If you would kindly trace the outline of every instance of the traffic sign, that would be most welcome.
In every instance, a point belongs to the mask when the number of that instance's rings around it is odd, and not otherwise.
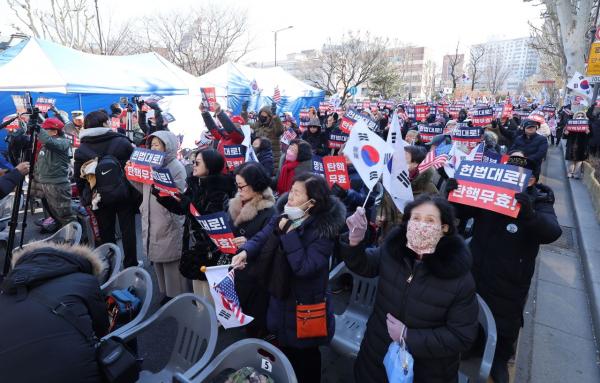
[[[594,84],[599,83],[600,83],[600,76],[592,76],[591,78],[590,76],[589,82]]]
[[[600,42],[596,42],[591,45],[588,60],[588,64],[586,72],[587,76],[600,76]]]
[[[355,96],[357,93],[357,89],[354,85],[353,87],[349,88],[349,91],[350,95]]]

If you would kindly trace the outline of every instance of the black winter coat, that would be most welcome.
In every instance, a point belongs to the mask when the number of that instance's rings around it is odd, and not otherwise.
[[[97,128],[91,128],[82,130],[79,135],[80,141],[80,147],[75,151],[74,158],[74,176],[80,195],[82,195],[88,181],[80,177],[81,166],[86,162],[97,156],[101,156],[106,154],[110,154],[116,157],[124,168],[134,149],[132,142],[125,135],[115,132],[110,128],[99,127]],[[112,144],[113,145],[111,153],[107,153]]]
[[[304,141],[308,142],[311,146],[313,153],[320,156],[325,156],[329,154],[328,143],[328,135],[322,131],[320,126],[315,134],[311,133],[309,128],[303,133],[301,137]]]
[[[186,216],[183,241],[183,253],[191,251],[193,255],[193,262],[189,262],[189,257],[183,257],[179,267],[183,275],[193,279],[206,280],[205,274],[198,271],[200,266],[213,266],[217,264],[220,254],[216,247],[194,217],[190,211],[191,203],[200,215],[210,214],[227,211],[228,200],[235,194],[235,185],[232,175],[217,174],[203,177],[188,177],[187,182],[188,188],[178,201],[171,197],[156,197],[159,203],[172,213]]]
[[[594,113],[594,105],[587,110],[587,116],[589,121],[590,129],[591,135],[590,133],[589,145],[591,146],[600,147],[600,113]],[[600,108],[597,109],[600,110]]]
[[[351,247],[346,240],[341,242],[341,256],[352,271],[366,277],[379,277],[377,292],[374,309],[368,321],[366,330],[354,368],[356,382],[388,382],[383,360],[392,341],[387,331],[386,316],[389,313],[407,325],[406,343],[414,359],[414,382],[443,383],[458,381],[459,354],[469,349],[477,337],[478,329],[478,305],[475,293],[475,284],[470,272],[471,256],[463,239],[456,235],[443,237],[438,244],[434,253],[424,257],[422,262],[416,260],[416,254],[406,247],[406,229],[401,225],[390,232],[381,247],[365,249],[363,245]]]
[[[515,339],[522,324],[522,313],[527,297],[535,266],[535,260],[541,244],[551,243],[560,237],[562,232],[553,208],[554,196],[551,188],[538,184],[534,187],[528,188],[527,192],[533,202],[535,213],[531,219],[513,218],[486,210],[455,204],[457,211],[462,218],[474,217],[473,234],[470,246],[474,261],[473,272],[478,292],[487,303],[494,315],[499,336],[503,336]]]
[[[17,169],[12,169],[4,175],[0,177],[0,200],[9,194],[10,194],[24,177]]]
[[[530,137],[523,133],[516,137],[513,143],[510,148],[510,150],[519,150],[523,152],[528,159],[535,160],[539,167],[541,166],[542,160],[545,158],[548,147],[548,142],[547,138],[539,134],[535,134]]]
[[[267,225],[240,249],[247,251],[248,264],[255,262],[263,262],[265,258],[274,257],[285,262],[286,280],[289,285],[289,292],[283,297],[276,297],[271,283],[269,286],[270,296],[267,313],[267,327],[276,336],[280,345],[295,348],[309,348],[327,344],[334,335],[335,325],[332,308],[327,295],[329,262],[338,233],[345,223],[345,210],[343,205],[336,197],[331,197],[327,210],[306,218],[299,227],[283,235],[278,228],[279,216],[274,216]],[[325,337],[299,339],[296,334],[296,303],[313,304],[322,303],[326,299],[327,314],[326,318],[328,333]],[[271,272],[261,276],[265,283],[282,276],[281,269],[271,269]],[[287,201],[287,194],[283,194],[277,202],[277,212],[281,214]],[[273,264],[277,264],[277,259],[273,259]],[[273,256],[272,251],[276,252]]]
[[[267,225],[276,212],[274,205],[275,201],[272,190],[268,187],[262,194],[242,205],[239,195],[229,201],[229,216],[233,226],[234,237],[242,236],[249,240]],[[266,287],[260,284],[258,279],[259,273],[255,264],[250,264],[241,270],[236,270],[235,275],[236,282],[235,287],[243,312],[255,318],[247,327],[248,331],[257,335],[266,333],[266,314],[269,296]]]
[[[96,275],[101,274],[106,265],[102,264],[89,249],[81,247],[72,248],[48,243],[37,243],[28,247],[20,253],[16,253],[13,260],[14,268],[4,280],[0,297],[0,373],[2,382],[46,382],[50,383],[75,382],[101,383],[100,373],[95,358],[95,348],[77,329],[63,318],[52,313],[51,309],[34,298],[34,293],[41,294],[57,304],[63,302],[78,316],[87,327],[87,332],[91,335],[92,331],[99,337],[106,335],[109,326],[107,309]]]

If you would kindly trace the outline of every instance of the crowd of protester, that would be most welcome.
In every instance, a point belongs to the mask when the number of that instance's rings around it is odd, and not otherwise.
[[[218,105],[211,113],[204,105],[199,106],[206,132],[198,142],[199,149],[181,159],[180,142],[163,119],[158,103],[140,101],[131,128],[144,136],[137,139],[124,130],[126,125],[111,127],[111,117],[122,119],[130,105],[111,104],[110,115],[107,111],[73,112],[71,120],[53,108],[38,130],[39,147],[31,181],[33,195],[41,199],[47,216],[38,223],[49,233],[79,217],[72,201],[71,183],[87,216],[94,214],[99,230],[100,243],[115,243],[117,221],[123,243],[125,267],[138,265],[137,253],[136,214],[141,216],[141,251],[153,267],[164,302],[187,291],[212,300],[202,267],[231,264],[235,269],[235,286],[243,312],[255,318],[245,329],[247,336],[270,340],[288,356],[300,382],[321,381],[321,346],[329,344],[336,330],[327,278],[333,265],[343,261],[351,271],[366,277],[379,277],[377,296],[354,368],[356,382],[386,382],[383,360],[391,341],[403,341],[414,358],[415,382],[456,382],[461,355],[477,350],[479,343],[477,292],[490,307],[497,325],[498,341],[491,376],[495,383],[508,382],[507,362],[512,358],[540,245],[553,242],[562,234],[554,209],[554,192],[539,179],[548,148],[565,140],[568,177],[581,178],[581,162],[600,152],[600,107],[593,106],[586,112],[573,113],[568,104],[542,122],[515,114],[495,119],[481,130],[485,150],[507,156],[507,163],[533,172],[526,190],[514,196],[522,208],[515,218],[483,209],[448,202],[447,195],[458,187],[457,181],[446,174],[443,167],[419,170],[428,152],[451,142],[451,130],[459,123],[471,124],[466,108],[453,117],[447,112],[428,115],[426,122],[447,129],[426,143],[419,133],[418,124],[407,117],[404,105],[361,112],[376,122],[375,132],[387,139],[393,114],[399,115],[409,179],[415,199],[400,212],[380,183],[371,193],[348,158],[349,190],[329,183],[313,171],[313,155],[342,154],[342,150],[328,147],[328,135],[340,132],[341,115],[311,108],[308,119],[299,125],[291,114],[277,115],[277,104],[262,107],[255,116],[247,112],[247,103],[240,116],[233,116]],[[0,361],[9,368],[9,376],[25,376],[36,382],[52,375],[55,381],[99,381],[97,368],[79,358],[91,359],[89,347],[68,326],[36,304],[35,292],[73,301],[79,315],[87,317],[90,328],[98,337],[107,333],[106,315],[102,313],[103,299],[93,277],[105,267],[82,248],[30,247],[12,257],[12,270],[2,287],[0,327],[16,329],[8,339],[0,339]],[[165,161],[178,191],[167,196],[151,185],[120,179],[108,190],[96,190],[92,166],[124,170],[136,145],[165,153]],[[235,255],[221,253],[194,216],[226,212],[234,232]],[[299,338],[296,329],[296,303],[325,305],[327,332],[319,337]],[[247,162],[233,170],[226,167],[225,146],[241,144],[244,139],[243,125],[250,125],[256,162]],[[5,196],[29,171],[29,162],[17,163],[8,149],[4,154],[13,165],[0,179],[0,195]],[[577,134],[566,129],[570,120],[588,118],[590,128]],[[27,362],[36,359],[44,360],[45,368],[29,369]],[[296,138],[284,143],[281,137],[290,128]],[[25,128],[8,135],[16,142]],[[30,342],[38,342],[32,355]]]

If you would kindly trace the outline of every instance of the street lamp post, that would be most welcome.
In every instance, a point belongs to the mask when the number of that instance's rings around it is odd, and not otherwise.
[[[277,33],[279,32],[293,28],[293,26],[289,26],[275,31],[273,31],[274,35],[274,65],[276,68],[277,64]]]

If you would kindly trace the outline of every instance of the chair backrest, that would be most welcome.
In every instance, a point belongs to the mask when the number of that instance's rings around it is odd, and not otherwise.
[[[105,259],[109,264],[109,268],[108,277],[107,281],[111,279],[116,275],[122,271],[123,267],[123,259],[122,255],[121,250],[117,245],[110,243],[106,243],[94,249],[93,252],[98,255],[100,259]]]
[[[65,243],[73,245],[77,245],[80,243],[82,234],[82,227],[78,222],[72,221],[65,225],[61,229],[45,240],[46,241],[61,243]]]
[[[349,273],[353,278],[353,286],[348,308],[363,313],[368,317],[372,312],[375,301],[376,293],[377,293],[378,277],[372,278],[368,278],[362,277],[350,271]]]
[[[271,344],[262,340],[249,338],[241,340],[231,345],[215,357],[213,361],[200,371],[194,367],[184,373],[174,375],[174,382],[197,383],[209,381],[225,369],[230,369],[237,370],[243,367],[251,367],[262,373],[267,373],[276,383],[296,383],[297,379],[295,373],[291,364],[285,355],[277,348]]]
[[[490,309],[483,299],[477,294],[477,297],[479,305],[479,311],[478,320],[484,331],[486,338],[484,353],[481,362],[477,380],[478,383],[487,383],[494,357],[497,339],[497,333],[495,321]]]
[[[188,370],[193,366],[205,366],[212,357],[217,342],[217,329],[216,314],[211,304],[202,298],[190,293],[186,293],[175,297],[144,322],[119,334],[119,338],[128,341],[134,338],[140,333],[167,318],[173,318],[177,324],[177,334],[170,358],[163,370],[168,371],[170,375]]]
[[[153,286],[150,274],[142,268],[136,267],[130,267],[117,274],[104,284],[101,288],[104,294],[107,294],[111,291],[125,289],[132,287],[134,293],[142,302],[139,312],[133,320],[117,329],[103,338],[116,336],[136,326],[148,317],[153,295]]]

